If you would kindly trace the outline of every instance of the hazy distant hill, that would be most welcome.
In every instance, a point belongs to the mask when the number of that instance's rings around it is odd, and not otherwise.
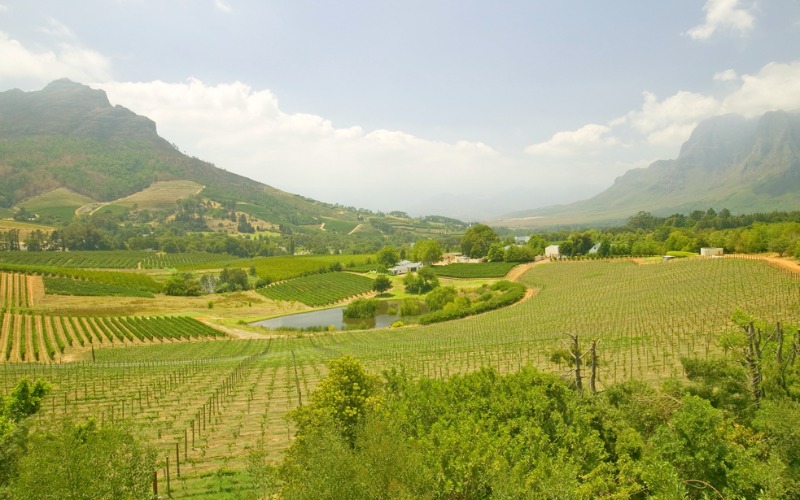
[[[737,115],[718,116],[700,123],[682,147],[678,159],[657,161],[646,168],[632,170],[619,177],[610,188],[590,199],[567,205],[511,213],[502,218],[502,223],[523,227],[623,220],[641,210],[661,215],[698,209],[727,208],[735,213],[800,209],[800,112],[772,111],[759,118],[747,119]]]
[[[320,217],[336,213],[332,206],[287,193],[218,168],[209,163],[183,155],[172,145],[157,135],[155,122],[120,106],[111,106],[105,93],[68,80],[57,80],[40,91],[26,92],[15,89],[0,93],[0,180],[0,207],[11,207],[23,200],[63,187],[97,201],[110,201],[136,193],[157,181],[174,180],[189,180],[205,186],[202,195],[218,201],[231,200],[245,203],[262,218],[277,223],[312,224]]]

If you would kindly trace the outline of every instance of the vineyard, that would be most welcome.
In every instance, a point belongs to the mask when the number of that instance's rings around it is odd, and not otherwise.
[[[141,297],[152,298],[153,294],[146,291],[139,290],[111,284],[62,277],[44,276],[44,284],[46,293],[60,295],[93,296],[114,296]]]
[[[537,291],[534,297],[506,308],[448,323],[370,331],[351,331],[255,340],[177,342],[155,336],[171,318],[44,317],[7,311],[2,315],[0,345],[15,361],[40,359],[72,341],[74,345],[138,347],[96,350],[96,362],[64,363],[4,363],[0,369],[5,392],[22,376],[43,377],[55,386],[35,420],[44,424],[68,416],[130,422],[160,451],[159,492],[165,492],[167,457],[171,476],[171,495],[178,497],[239,497],[249,495],[255,479],[248,468],[255,463],[275,463],[289,444],[294,429],[285,414],[304,403],[326,372],[325,362],[344,354],[356,355],[373,373],[392,367],[403,367],[409,374],[441,377],[489,366],[506,373],[530,364],[546,371],[572,377],[569,365],[553,353],[565,349],[567,335],[577,335],[584,350],[592,339],[598,340],[598,385],[601,390],[614,382],[634,378],[655,381],[682,374],[680,357],[704,358],[718,354],[717,335],[734,327],[729,318],[737,308],[768,321],[796,325],[800,316],[800,276],[755,259],[726,258],[685,260],[641,265],[626,260],[548,263],[531,269],[520,280]],[[150,325],[139,329],[141,339],[132,332],[139,323]],[[332,277],[335,272],[312,277]]]
[[[485,278],[500,278],[506,275],[506,274],[519,263],[507,262],[488,262],[484,263],[455,263],[442,266],[431,266],[437,276],[453,278],[464,278],[468,279]]]
[[[41,277],[31,276],[14,273],[0,273],[0,309],[28,308],[39,302],[44,295],[44,290]]]
[[[15,264],[0,262],[0,271],[5,271],[13,273],[34,274],[44,276],[55,276],[81,280],[85,280],[139,290],[144,292],[157,293],[161,291],[161,285],[149,276],[132,272],[119,272],[115,271],[56,267]]]
[[[2,311],[0,315],[0,344],[3,350],[0,360],[8,362],[52,362],[61,361],[62,356],[80,348],[118,347],[151,343],[160,343],[226,337],[223,333],[196,320],[186,317],[76,317],[24,314],[20,314]]]
[[[281,281],[329,270],[333,266],[340,265],[344,270],[373,261],[373,256],[367,255],[303,255],[301,256],[282,256],[247,259],[232,259],[228,261],[182,266],[180,270],[202,270],[226,267],[248,268],[252,266],[259,276],[270,278],[273,282]]]
[[[292,301],[297,301],[313,307],[330,304],[357,295],[372,291],[373,279],[359,275],[348,273],[334,272],[313,275],[292,279],[269,286],[257,291],[262,295],[273,300]]]
[[[10,264],[55,268],[110,269],[165,269],[208,265],[221,262],[230,262],[236,259],[228,254],[194,253],[164,254],[145,251],[71,251],[69,252],[0,252],[0,261]]]

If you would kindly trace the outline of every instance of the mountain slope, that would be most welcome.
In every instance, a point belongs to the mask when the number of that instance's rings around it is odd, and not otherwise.
[[[183,155],[172,145],[158,135],[153,121],[120,106],[111,106],[105,93],[68,80],[57,80],[40,91],[26,92],[15,89],[0,93],[0,176],[4,181],[0,186],[0,207],[9,207],[25,199],[63,187],[97,201],[111,201],[140,191],[157,181],[189,180],[205,186],[203,196],[219,201],[245,202],[256,207],[260,214],[275,223],[311,224],[320,216],[336,213],[331,206],[284,192],[218,168],[209,163]]]
[[[700,123],[682,147],[677,159],[656,161],[647,168],[631,170],[619,177],[611,187],[592,198],[571,204],[513,213],[503,217],[499,223],[523,227],[531,227],[548,225],[608,222],[623,220],[641,210],[661,215],[698,209],[724,208],[741,213],[777,210],[797,210],[800,206],[800,112],[773,111],[755,119],[746,119],[737,115],[718,116]]]

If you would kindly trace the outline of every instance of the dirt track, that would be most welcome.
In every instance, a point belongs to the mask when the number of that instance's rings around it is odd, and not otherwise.
[[[800,265],[797,261],[789,260],[785,258],[780,257],[776,256],[764,256],[763,259],[771,264],[775,265],[782,268],[795,272],[800,272]]]

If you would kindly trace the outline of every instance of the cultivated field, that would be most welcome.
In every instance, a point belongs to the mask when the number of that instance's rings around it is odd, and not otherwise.
[[[285,414],[303,403],[326,372],[325,362],[343,354],[357,355],[372,372],[402,366],[412,375],[445,376],[491,366],[504,373],[528,364],[570,377],[570,370],[555,353],[566,348],[567,334],[578,335],[585,351],[593,338],[598,341],[599,388],[632,377],[655,381],[681,373],[680,357],[705,357],[719,353],[716,335],[734,327],[730,318],[736,308],[768,321],[796,325],[800,316],[800,275],[758,259],[694,259],[642,265],[628,260],[549,263],[532,267],[519,281],[538,291],[532,297],[511,307],[448,323],[372,331],[348,331],[257,339],[178,342],[150,340],[151,345],[133,346],[144,342],[118,341],[110,318],[68,318],[74,327],[76,320],[96,346],[111,345],[123,348],[95,349],[95,363],[87,349],[80,363],[6,363],[1,367],[3,388],[6,392],[20,376],[43,376],[55,385],[38,418],[43,422],[68,415],[93,416],[102,421],[123,419],[132,423],[158,448],[164,467],[169,456],[172,495],[186,497],[238,497],[247,491],[253,457],[275,462],[290,442],[293,430]],[[15,339],[34,339],[40,316],[6,312],[3,316],[1,347],[13,329]],[[56,347],[54,334],[49,348],[42,339],[38,353]],[[162,468],[160,491],[167,491]],[[25,343],[26,360],[34,345]]]

